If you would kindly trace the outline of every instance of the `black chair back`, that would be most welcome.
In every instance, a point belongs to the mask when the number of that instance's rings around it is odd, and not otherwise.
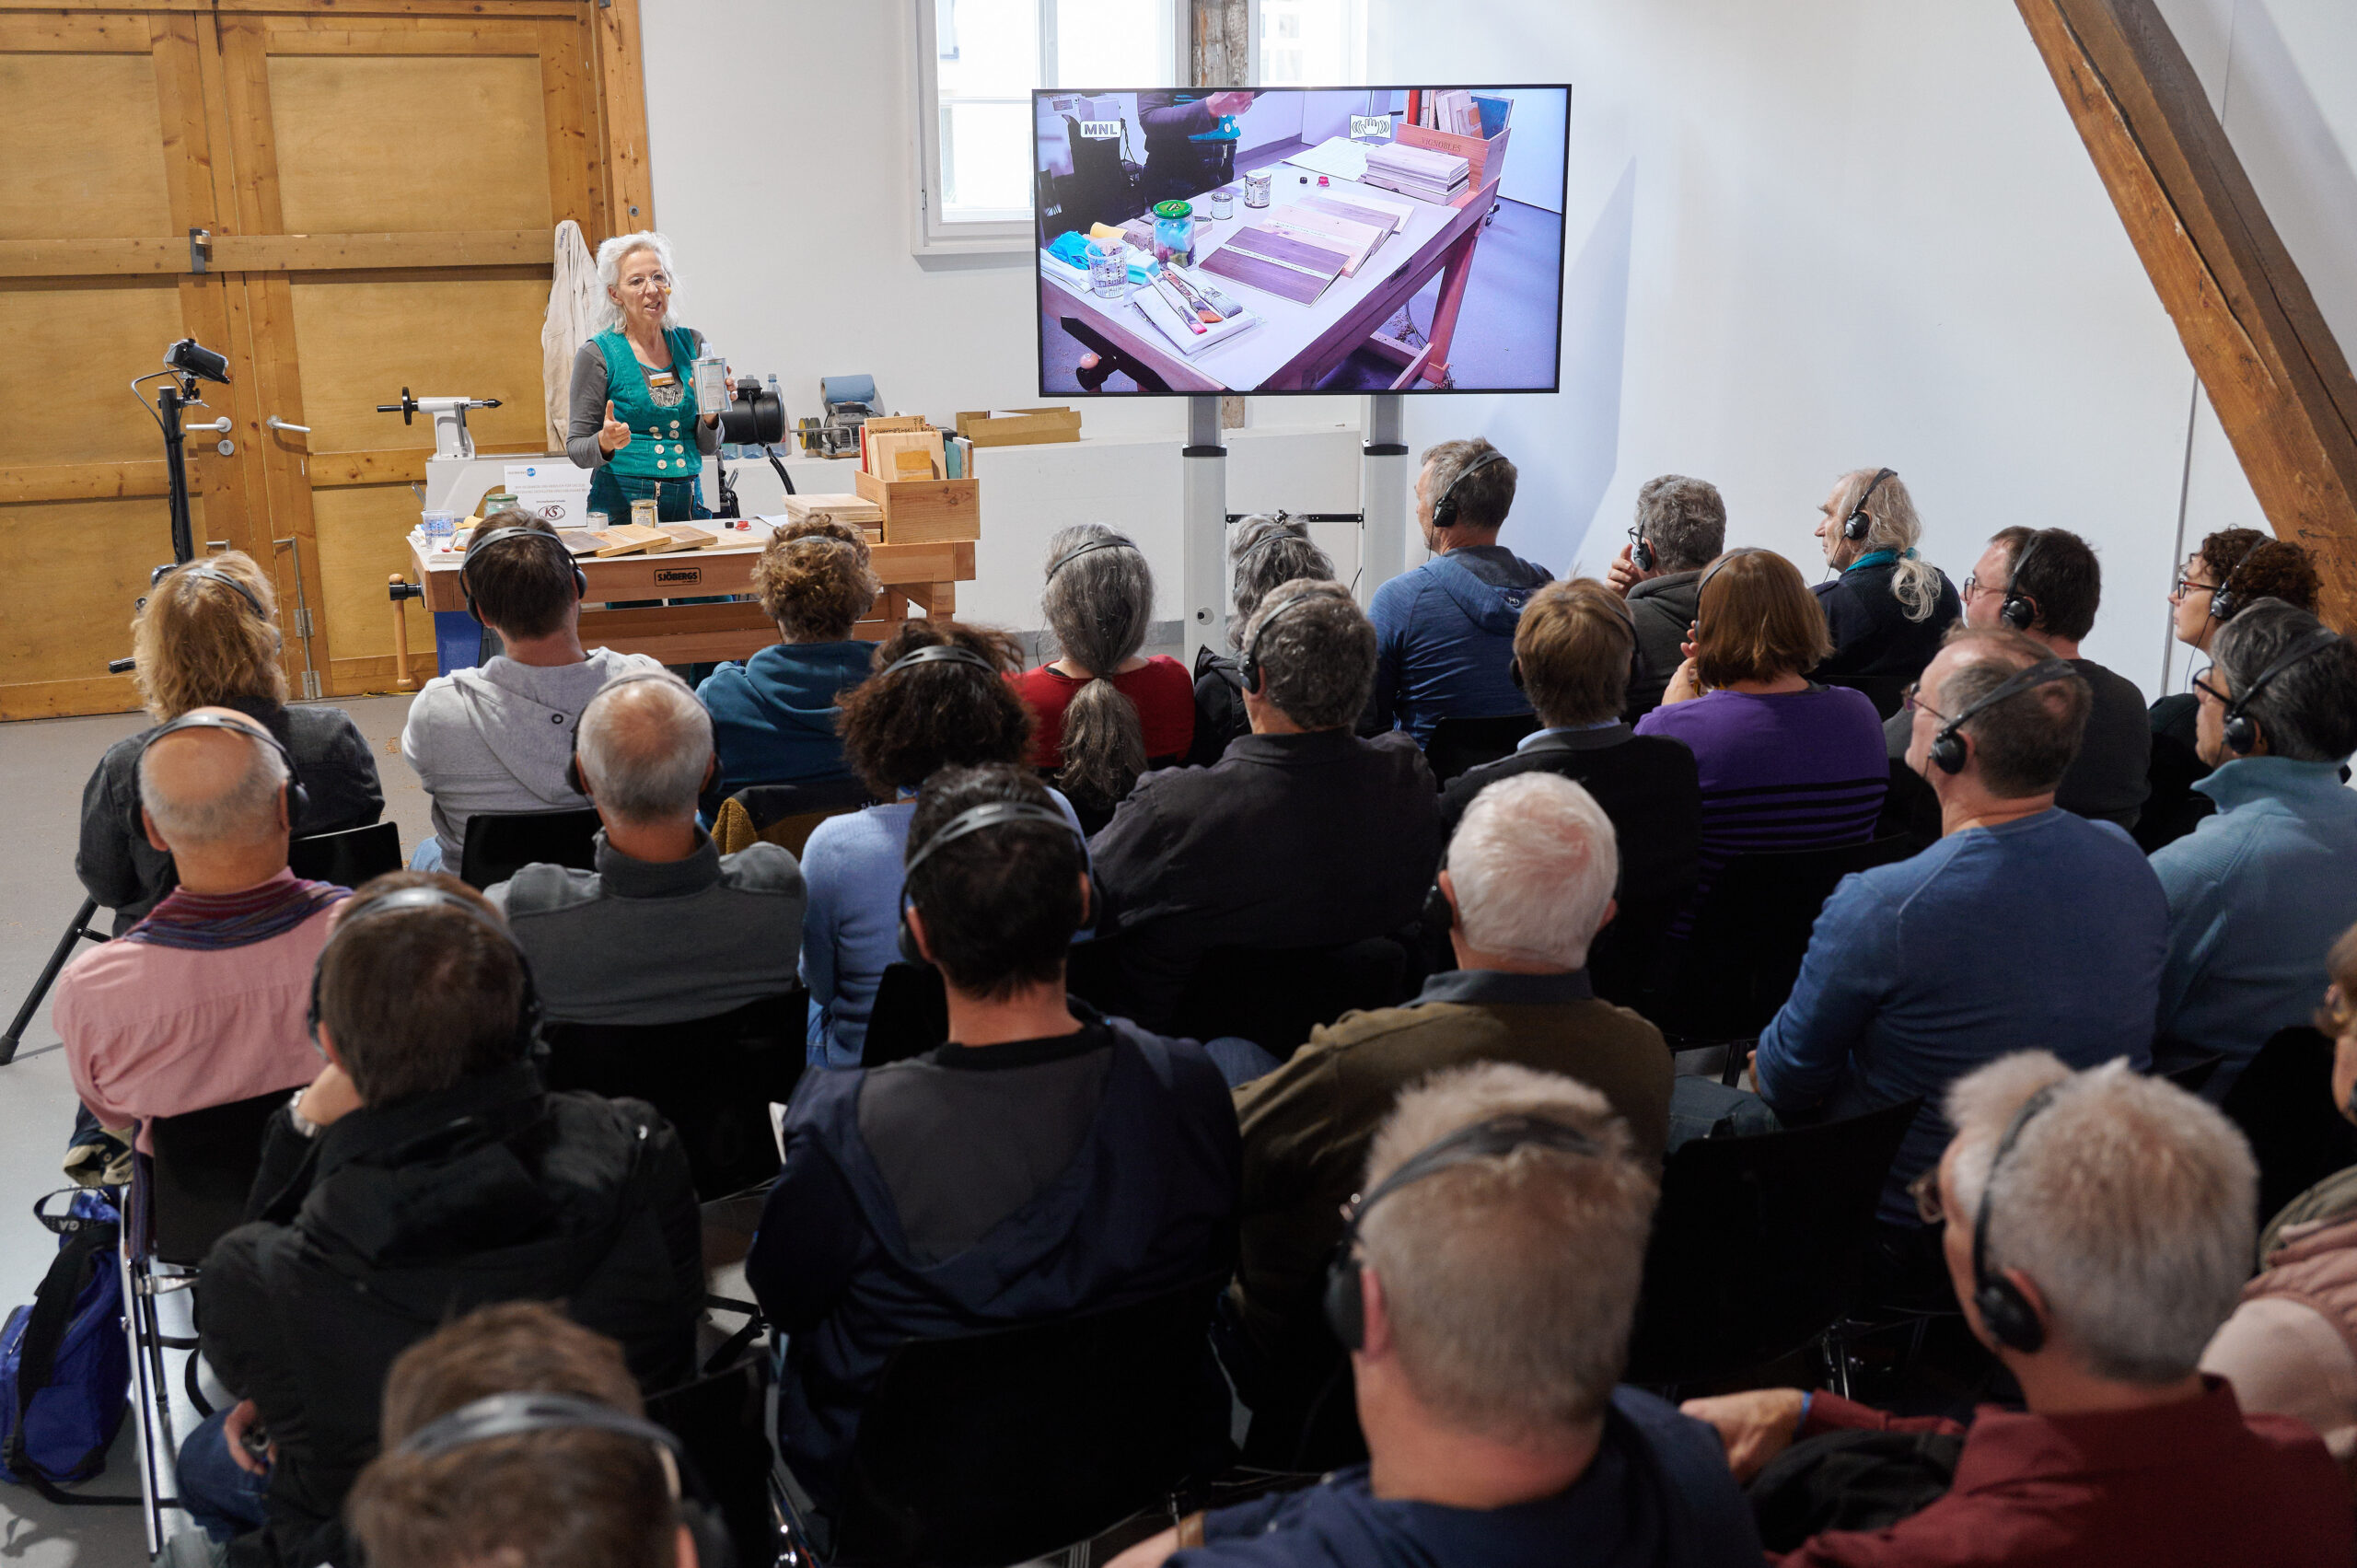
[[[1219,947],[1204,953],[1178,1002],[1175,1032],[1202,1041],[1231,1035],[1251,1040],[1283,1062],[1308,1040],[1312,1027],[1335,1021],[1345,1012],[1397,1005],[1406,999],[1407,954],[1399,942],[1386,936],[1327,947],[1283,949]]]
[[[273,1113],[290,1099],[290,1091],[283,1089],[233,1102],[152,1121],[146,1128],[151,1147],[147,1202],[150,1247],[157,1260],[188,1268],[200,1264],[215,1241],[244,1220],[247,1202],[260,1167],[265,1129]]]
[[[594,870],[594,840],[602,824],[594,808],[522,813],[477,813],[468,818],[459,876],[478,890],[509,879],[526,865],[551,864],[583,870]]]
[[[1209,1350],[1208,1327],[1216,1283],[1202,1282],[1131,1305],[1029,1326],[905,1344],[892,1353],[861,1420],[838,1511],[831,1565],[924,1563],[938,1568],[998,1568],[1069,1547],[1166,1498],[1178,1484],[1225,1467],[1228,1398]]]
[[[746,813],[755,833],[765,842],[779,843],[799,857],[810,834],[824,819],[858,810],[877,803],[872,791],[856,777],[840,777],[780,784],[748,785],[724,798],[735,800]],[[703,802],[709,813],[716,819],[722,797],[714,796]]]
[[[788,1101],[807,1062],[807,993],[797,989],[705,1018],[666,1024],[629,1025],[552,1022],[544,1026],[546,1082],[553,1089],[575,1089],[648,1101],[670,1122],[682,1142],[700,1198],[708,1202],[772,1180],[780,1169],[779,1150],[768,1107]]]
[[[1539,727],[1535,714],[1525,714],[1479,717],[1446,717],[1440,719],[1423,750],[1437,784],[1443,785],[1472,768],[1511,756],[1519,742]]]
[[[2357,1162],[2357,1131],[2332,1102],[2331,1077],[2335,1042],[2313,1027],[2295,1026],[2276,1032],[2243,1070],[2224,1095],[2222,1109],[2245,1132],[2259,1168],[2259,1221],[2263,1225],[2308,1187]]]
[[[1769,1133],[1688,1142],[1668,1156],[1652,1233],[1626,1379],[1653,1387],[1693,1383],[1736,1376],[1799,1350],[1836,1325],[1856,1302],[1879,1196],[1904,1135],[1922,1103],[1920,1097],[1846,1120]]]
[[[766,1568],[777,1561],[778,1536],[769,1506],[769,1482],[773,1456],[765,1411],[769,1358],[766,1350],[752,1352],[683,1386],[648,1398],[645,1404],[646,1417],[678,1437],[707,1496],[716,1505],[735,1549],[735,1562],[746,1568]]]
[[[1857,844],[1738,854],[1721,869],[1697,913],[1674,980],[1656,999],[1649,1013],[1663,1029],[1694,1040],[1755,1040],[1789,996],[1806,952],[1813,925],[1835,886],[1846,876],[1908,858],[1918,852],[1913,839],[1895,835]]]
[[[865,1038],[861,1065],[870,1069],[926,1053],[946,1042],[948,1031],[946,989],[938,970],[930,964],[894,960],[887,968],[879,982]]]
[[[298,877],[356,889],[374,877],[402,868],[398,825],[389,819],[335,832],[291,838],[288,852],[290,867]]]
[[[2224,1059],[2222,1053],[2200,1051],[2175,1042],[2162,1041],[2155,1045],[2150,1074],[2165,1078],[2188,1093],[2199,1095]]]
[[[1900,758],[1889,761],[1889,782],[1875,830],[1877,838],[1899,835],[1910,837],[1921,847],[1927,847],[1942,836],[1943,816],[1936,792],[1924,777]]]

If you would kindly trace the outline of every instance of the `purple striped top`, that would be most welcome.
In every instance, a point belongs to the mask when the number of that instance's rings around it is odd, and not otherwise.
[[[1765,697],[1720,689],[1690,702],[1658,707],[1637,723],[1636,734],[1665,736],[1686,743],[1696,756],[1701,792],[1701,877],[1694,904],[1675,923],[1674,935],[1683,935],[1718,870],[1738,853],[1809,848],[1864,842],[1872,835],[1888,784],[1888,763],[1881,724],[1870,699],[1849,688],[1813,686],[1805,691]]]

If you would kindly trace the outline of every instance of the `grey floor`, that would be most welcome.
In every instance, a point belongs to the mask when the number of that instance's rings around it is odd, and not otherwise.
[[[107,746],[145,726],[138,714],[0,724],[0,796],[11,804],[13,827],[0,837],[0,1017],[12,1016],[83,896],[72,866],[82,787]],[[58,1161],[75,1112],[74,1093],[45,1003],[26,1033],[15,1063],[0,1069],[0,1308],[28,1302],[54,1253],[54,1238],[27,1213],[36,1196],[63,1185]],[[110,1568],[145,1560],[136,1509],[55,1507],[23,1487],[0,1485],[0,1563],[14,1568]],[[427,799],[397,749],[409,697],[364,698],[340,703],[371,743],[385,786],[388,816],[400,824],[404,852],[429,830]],[[91,1489],[110,1493],[137,1490],[127,1421],[105,1474]]]

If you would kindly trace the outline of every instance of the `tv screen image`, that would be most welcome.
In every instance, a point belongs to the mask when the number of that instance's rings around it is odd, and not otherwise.
[[[1564,191],[1570,87],[1560,85],[1034,92],[1033,99],[1041,396],[1550,391],[1558,390],[1564,250]]]

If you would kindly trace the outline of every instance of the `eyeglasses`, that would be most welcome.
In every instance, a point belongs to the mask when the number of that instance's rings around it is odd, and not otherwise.
[[[2209,683],[2209,679],[2214,671],[2214,665],[2205,665],[2191,677],[2190,684],[2198,691],[2207,695],[2222,704],[2231,704],[2232,698]]]
[[[1909,1183],[1907,1190],[1922,1222],[1927,1225],[1942,1224],[1946,1217],[1938,1187],[1939,1167],[1935,1165],[1922,1172]]]
[[[1902,700],[1905,710],[1911,712],[1921,709],[1945,723],[1948,717],[1922,701],[1921,695],[1921,681],[1909,683],[1902,691]]]
[[[2171,595],[2172,599],[2181,598],[2190,591],[2212,592],[2218,585],[2195,580],[2188,574],[2180,574],[2174,580]]]
[[[1960,597],[1964,598],[1972,598],[1985,591],[1996,591],[1992,588],[1987,588],[1978,583],[1977,574],[1968,572],[1960,587]]]

